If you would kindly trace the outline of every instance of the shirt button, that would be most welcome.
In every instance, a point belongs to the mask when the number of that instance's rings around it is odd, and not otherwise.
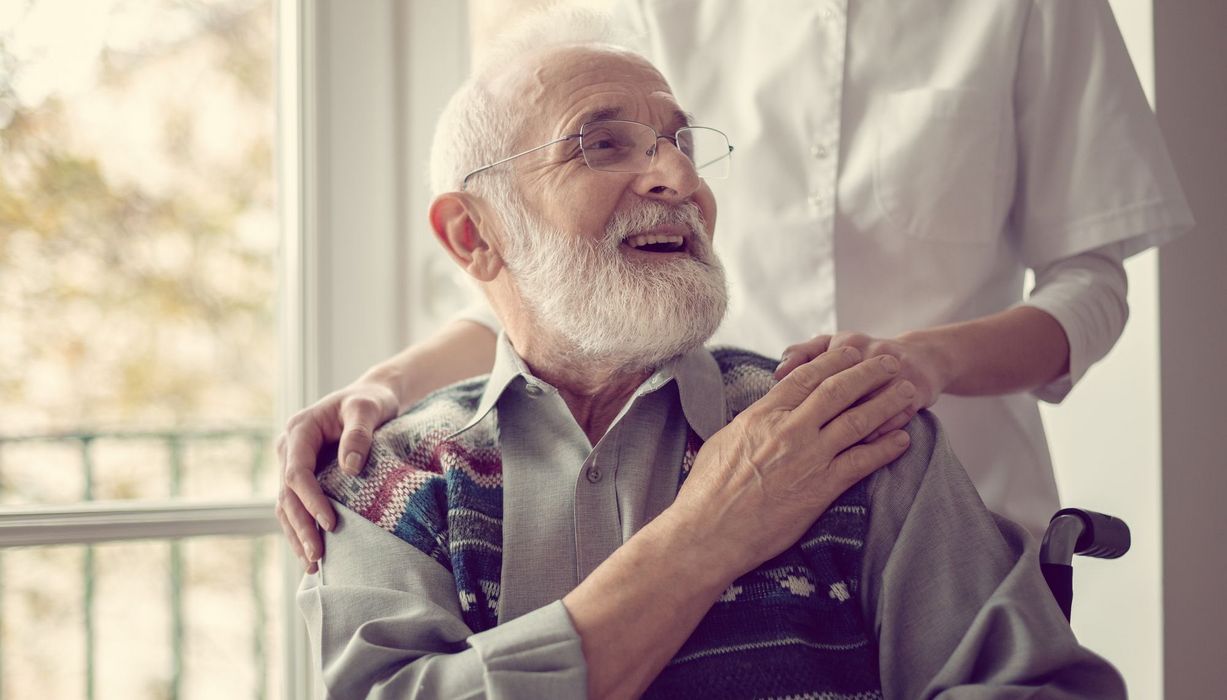
[[[602,477],[601,471],[597,467],[593,466],[587,469],[586,473],[586,477],[589,482],[594,484],[600,481]]]
[[[810,205],[816,207],[820,206],[822,202],[822,197],[820,193],[812,193],[808,198]]]
[[[810,152],[811,156],[817,159],[821,159],[825,158],[828,154],[828,150],[823,146],[819,145],[815,145],[811,147]]]
[[[538,385],[534,383],[528,383],[525,388],[525,392],[532,397],[539,397],[544,393],[542,388]]]
[[[830,8],[822,10],[821,15],[822,19],[828,21],[834,17],[834,13]]]

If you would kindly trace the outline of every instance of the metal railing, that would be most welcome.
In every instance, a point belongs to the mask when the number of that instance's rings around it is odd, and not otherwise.
[[[78,544],[85,546],[81,572],[85,670],[85,698],[92,700],[96,697],[95,579],[96,571],[94,544],[133,539],[167,539],[170,545],[169,584],[171,659],[169,698],[182,697],[185,647],[182,538],[209,535],[244,535],[256,537],[250,559],[249,591],[254,604],[255,615],[252,652],[256,677],[254,698],[265,700],[269,668],[265,636],[269,603],[265,594],[264,569],[268,551],[261,536],[279,531],[269,498],[259,499],[259,484],[266,468],[270,431],[246,427],[200,430],[138,431],[98,431],[0,436],[0,469],[7,446],[23,443],[75,444],[78,448],[82,478],[81,503],[70,506],[28,506],[0,509],[0,630],[3,626],[4,555],[6,547]],[[169,472],[169,500],[159,502],[137,501],[95,502],[95,445],[98,440],[156,443],[165,447]],[[246,444],[249,455],[249,499],[236,499],[218,503],[174,500],[182,496],[186,445],[236,440]],[[4,678],[5,650],[0,646],[0,679]],[[0,683],[0,700],[5,689]]]

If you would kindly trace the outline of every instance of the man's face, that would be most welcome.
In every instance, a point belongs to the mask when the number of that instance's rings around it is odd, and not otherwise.
[[[542,57],[528,59],[529,67],[508,85],[518,96],[516,104],[529,105],[545,118],[530,120],[518,145],[526,148],[569,134],[578,133],[583,125],[597,119],[623,119],[647,124],[661,134],[672,136],[678,127],[687,126],[686,117],[663,77],[647,62],[632,54],[582,47],[557,49]],[[571,140],[526,157],[515,168],[516,183],[529,209],[546,225],[599,241],[617,210],[648,200],[674,206],[688,201],[698,207],[710,239],[715,221],[716,207],[712,193],[687,159],[667,140],[661,139],[650,169],[644,173],[597,172],[586,165],[577,140]],[[625,253],[647,264],[662,262],[675,255],[643,252],[626,245]]]
[[[504,257],[520,296],[542,327],[556,332],[565,342],[567,352],[633,367],[654,365],[703,343],[720,323],[726,303],[723,272],[709,245],[716,208],[711,193],[690,162],[671,143],[661,139],[653,162],[641,173],[595,171],[586,165],[576,139],[543,150],[538,157],[527,156],[514,172],[515,201],[502,212],[508,230]],[[539,59],[517,87],[524,104],[540,105],[545,118],[530,126],[518,147],[527,148],[574,132],[595,119],[636,120],[670,136],[687,122],[660,75],[639,58],[610,51],[568,48]],[[683,240],[679,249],[654,252],[643,243]]]

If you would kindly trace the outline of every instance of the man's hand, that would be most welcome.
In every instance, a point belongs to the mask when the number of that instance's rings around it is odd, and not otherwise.
[[[640,696],[734,579],[794,544],[833,501],[857,481],[900,456],[908,446],[908,433],[895,430],[865,444],[864,438],[910,403],[916,390],[909,381],[898,381],[901,365],[892,357],[862,361],[859,350],[847,348],[823,354],[798,368],[704,443],[675,501],[616,550],[562,600],[582,641],[591,697],[635,697]]]
[[[902,428],[922,409],[932,406],[946,389],[949,375],[943,355],[934,343],[922,341],[918,335],[906,334],[894,339],[877,339],[860,332],[841,332],[834,335],[820,335],[810,340],[795,344],[785,349],[780,363],[775,372],[775,378],[781,379],[800,366],[827,351],[850,347],[858,350],[865,359],[886,355],[895,357],[900,363],[899,379],[910,381],[917,389],[909,404],[869,436],[870,441],[893,430]]]
[[[400,405],[390,387],[374,382],[361,380],[327,396],[290,418],[284,432],[278,437],[276,447],[283,475],[276,511],[283,530],[297,556],[302,560],[309,574],[319,569],[317,563],[323,553],[323,540],[315,525],[331,531],[335,524],[335,512],[320,487],[315,475],[318,453],[325,444],[339,441],[338,458],[344,471],[351,474],[360,473],[366,461],[375,429],[396,416]]]
[[[846,346],[798,366],[764,396],[713,437],[701,449],[690,474],[673,505],[666,512],[690,525],[698,524],[724,552],[732,555],[739,575],[787,548],[851,485],[900,456],[909,444],[907,432],[890,429],[874,440],[865,441],[885,423],[909,409],[918,394],[912,382],[901,377],[902,364],[890,354],[861,361],[861,351]]]

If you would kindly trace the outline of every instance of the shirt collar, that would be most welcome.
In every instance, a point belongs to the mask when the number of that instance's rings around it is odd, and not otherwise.
[[[542,389],[549,388],[547,384],[534,378],[522,360],[514,350],[504,331],[500,331],[497,338],[495,359],[482,396],[475,412],[469,421],[449,437],[453,437],[468,430],[484,418],[496,404],[498,400],[515,379],[522,376],[528,381],[534,382]]]
[[[727,424],[727,414],[722,373],[715,359],[706,348],[700,347],[674,360],[674,375],[678,386],[683,412],[692,429],[705,441]]]
[[[684,416],[692,429],[705,441],[727,423],[727,416],[721,371],[708,349],[700,347],[668,362],[646,379],[636,392],[636,397],[656,391],[672,381],[676,382]],[[461,428],[453,433],[453,437],[476,425],[496,406],[499,399],[518,379],[542,392],[557,392],[554,387],[534,376],[515,350],[504,332],[500,332],[496,344],[495,360],[482,397],[471,419]]]

